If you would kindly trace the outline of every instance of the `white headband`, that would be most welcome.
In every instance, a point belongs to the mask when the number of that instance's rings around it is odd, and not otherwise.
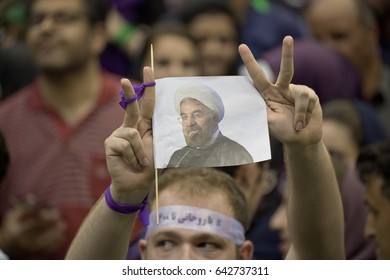
[[[150,212],[150,223],[147,228],[146,239],[155,231],[162,228],[180,228],[206,232],[219,235],[234,242],[237,245],[242,245],[245,240],[244,229],[241,223],[235,219],[223,214],[207,209],[189,206],[174,205],[172,206],[166,206],[159,208],[159,224],[156,224],[156,211]]]

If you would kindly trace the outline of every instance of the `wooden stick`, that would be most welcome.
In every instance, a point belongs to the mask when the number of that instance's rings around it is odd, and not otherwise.
[[[150,52],[151,60],[151,68],[154,72],[154,55],[153,48],[153,44],[151,44]]]
[[[159,224],[159,212],[158,208],[159,210],[158,197],[158,170],[159,169],[155,168],[155,191],[156,195],[155,199],[156,207],[156,224]]]
[[[155,191],[156,195],[155,199],[156,207],[156,224],[159,224],[159,212],[158,195],[158,170],[159,169],[155,168]],[[151,68],[153,71],[154,73],[154,59],[153,44],[151,44],[150,52],[151,60]]]

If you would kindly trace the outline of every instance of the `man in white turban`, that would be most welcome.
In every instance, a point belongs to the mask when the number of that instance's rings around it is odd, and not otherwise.
[[[215,90],[205,85],[197,83],[190,83],[182,86],[178,89],[175,95],[175,104],[176,110],[180,115],[179,120],[181,120],[184,137],[187,145],[173,154],[169,162],[167,167],[205,167],[235,165],[239,165],[253,162],[253,158],[243,146],[236,142],[222,135],[219,129],[219,122],[224,118],[224,106],[222,100]]]

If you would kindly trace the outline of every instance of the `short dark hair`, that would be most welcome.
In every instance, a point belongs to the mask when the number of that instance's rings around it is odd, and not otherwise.
[[[380,142],[369,145],[363,148],[360,153],[357,162],[357,166],[361,180],[365,182],[366,177],[374,172],[378,173],[383,177],[383,181],[382,190],[383,194],[390,200],[390,140]]]
[[[247,206],[245,196],[236,185],[232,177],[227,174],[212,168],[173,168],[171,169],[165,169],[162,175],[160,176],[158,185],[159,191],[163,191],[165,189],[173,189],[178,193],[193,197],[200,196],[206,199],[210,193],[220,192],[225,194],[234,214],[234,218],[240,222],[246,230],[248,227]],[[156,197],[154,188],[149,197],[149,207],[151,208]]]
[[[110,8],[110,6],[108,0],[79,0],[84,2],[85,8],[89,21],[92,25],[101,22],[105,22],[107,17],[108,12]],[[30,18],[32,6],[35,0],[28,0],[27,5],[26,14],[26,18],[29,19]]]
[[[179,15],[179,19],[183,21],[185,24],[189,24],[193,19],[199,15],[208,14],[224,14],[231,18],[237,32],[238,34],[239,29],[239,25],[238,20],[234,12],[226,1],[222,0],[193,0],[188,3],[182,10]]]

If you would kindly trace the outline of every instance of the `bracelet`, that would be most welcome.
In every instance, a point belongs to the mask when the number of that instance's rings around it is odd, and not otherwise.
[[[148,198],[148,194],[143,201],[139,204],[134,205],[128,204],[120,204],[115,202],[111,195],[110,190],[110,186],[109,186],[104,193],[106,203],[109,208],[114,211],[119,213],[126,214],[133,214],[138,212],[139,210],[139,216],[142,223],[144,227],[147,227],[149,224]]]

